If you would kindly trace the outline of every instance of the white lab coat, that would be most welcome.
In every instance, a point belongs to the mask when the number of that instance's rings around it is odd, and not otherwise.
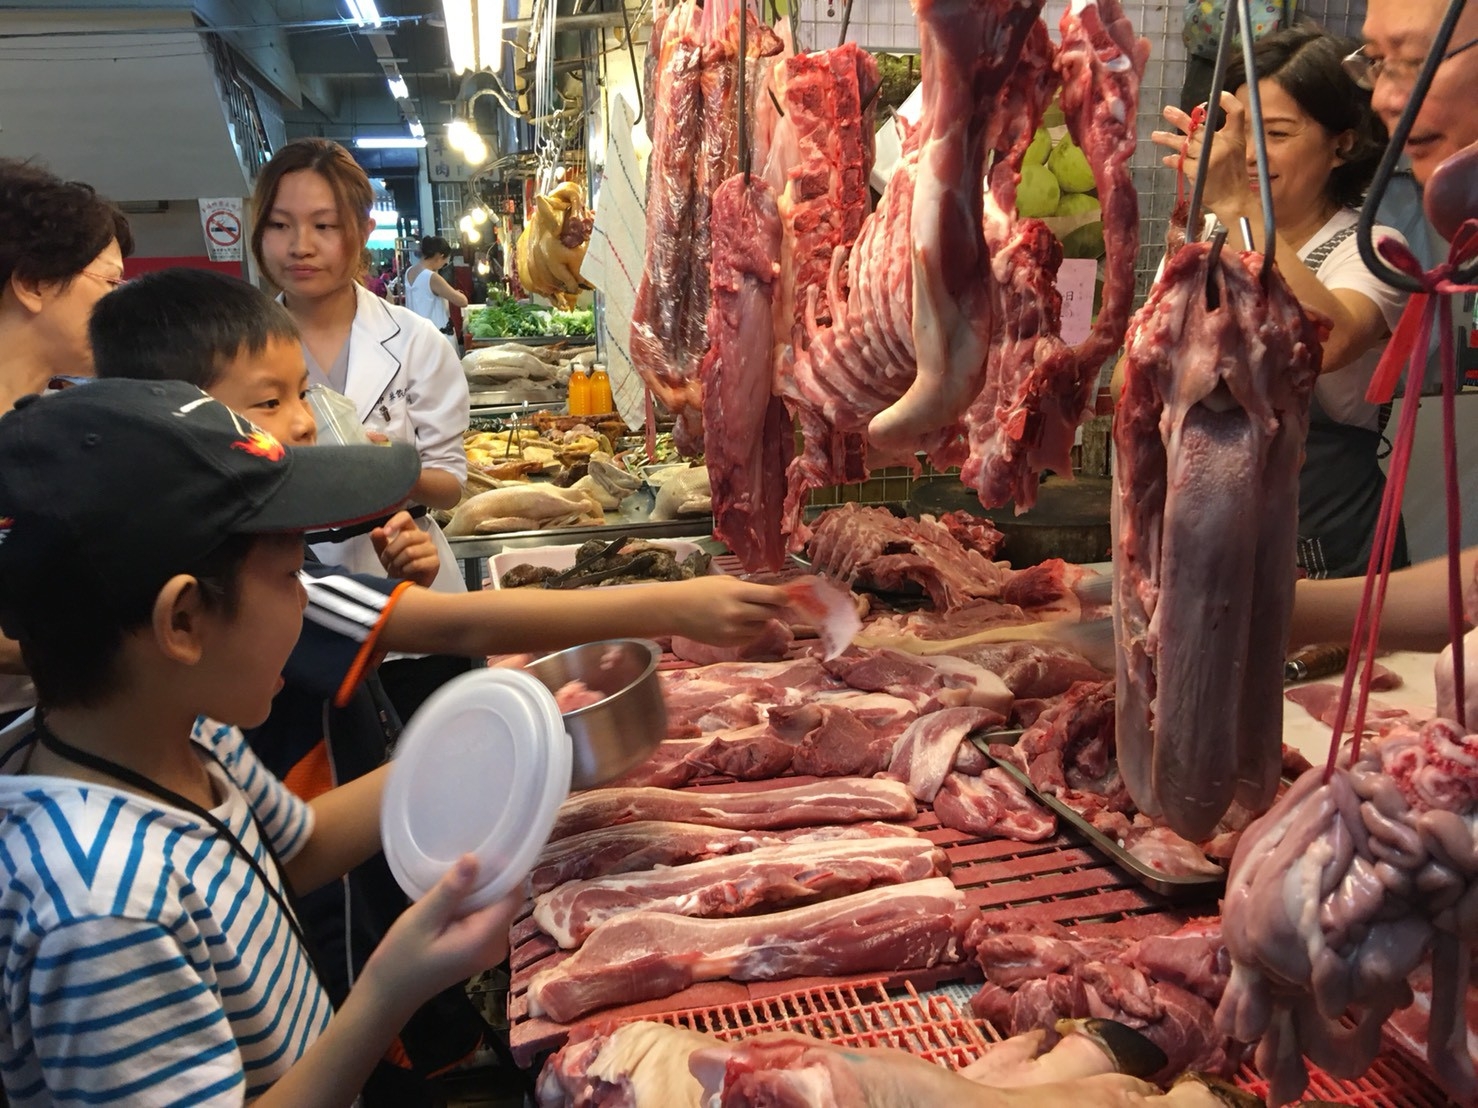
[[[362,419],[394,440],[416,445],[423,467],[445,470],[465,482],[467,467],[463,436],[469,425],[469,393],[462,366],[441,332],[411,310],[390,304],[356,284],[357,310],[351,331],[345,392]],[[314,553],[326,563],[342,565],[356,573],[385,574],[367,534],[340,543],[314,543]],[[417,523],[431,535],[443,562],[432,588],[445,592],[465,592],[465,583],[460,564],[438,525],[424,516]]]

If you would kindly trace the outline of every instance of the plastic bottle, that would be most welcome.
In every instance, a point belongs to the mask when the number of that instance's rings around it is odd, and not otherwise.
[[[582,369],[575,369],[571,374],[568,386],[568,410],[571,416],[581,416],[589,414],[590,410],[591,390],[591,380]]]
[[[603,366],[596,364],[590,378],[589,408],[586,414],[604,414],[614,410],[614,402],[608,376]]]

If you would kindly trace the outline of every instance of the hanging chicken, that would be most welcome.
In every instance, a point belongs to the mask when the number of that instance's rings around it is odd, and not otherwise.
[[[594,287],[580,277],[580,269],[590,239],[594,218],[583,202],[580,186],[574,182],[564,182],[548,194],[535,196],[535,208],[516,244],[516,257],[519,280],[526,292],[544,295],[560,308],[573,308],[578,293]]]

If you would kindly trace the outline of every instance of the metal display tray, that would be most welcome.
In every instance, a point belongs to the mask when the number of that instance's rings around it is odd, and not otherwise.
[[[1107,835],[1096,828],[1081,814],[1053,795],[1037,789],[1026,774],[1008,760],[995,756],[988,748],[993,743],[999,743],[1003,736],[987,734],[971,738],[976,746],[997,766],[1001,768],[1026,789],[1029,794],[1055,814],[1076,833],[1147,888],[1173,901],[1205,900],[1223,888],[1226,880],[1225,871],[1219,876],[1205,875],[1178,876],[1166,874],[1150,868]]]

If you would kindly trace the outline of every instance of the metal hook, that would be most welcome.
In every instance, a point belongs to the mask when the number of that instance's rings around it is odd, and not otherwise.
[[[1242,51],[1247,80],[1250,121],[1258,174],[1259,195],[1263,213],[1264,236],[1261,281],[1265,291],[1269,286],[1275,258],[1276,231],[1260,91],[1255,55],[1255,46],[1252,34],[1251,0],[1238,0],[1242,25],[1245,31],[1242,37]]]
[[[838,41],[838,48],[845,43],[853,7],[853,0],[846,0],[840,30]]]
[[[1227,237],[1227,229],[1219,224],[1212,233],[1207,258],[1206,298],[1208,310],[1217,310],[1220,305],[1220,297],[1219,288],[1215,280],[1218,269],[1219,259]]]
[[[747,124],[747,26],[749,15],[749,0],[743,0],[740,6],[739,15],[737,91],[738,105],[737,121],[738,125],[738,155],[740,168],[744,175],[744,183],[747,188],[750,182],[750,145]]]
[[[1220,110],[1220,101],[1237,20],[1237,9],[1229,6],[1225,12],[1206,108],[1202,145],[1197,161],[1197,169],[1187,213],[1185,233],[1187,242],[1198,241],[1202,236],[1201,206],[1206,175],[1209,166],[1211,149],[1216,129],[1217,114]]]
[[[1385,283],[1408,292],[1423,292],[1423,286],[1415,279],[1389,265],[1378,253],[1373,242],[1373,232],[1379,207],[1419,112],[1428,93],[1437,68],[1441,65],[1456,24],[1464,8],[1465,0],[1449,0],[1449,5],[1381,161],[1366,196],[1357,225],[1356,239],[1362,261],[1372,273]],[[1478,265],[1454,278],[1460,283],[1468,283],[1478,278]]]

